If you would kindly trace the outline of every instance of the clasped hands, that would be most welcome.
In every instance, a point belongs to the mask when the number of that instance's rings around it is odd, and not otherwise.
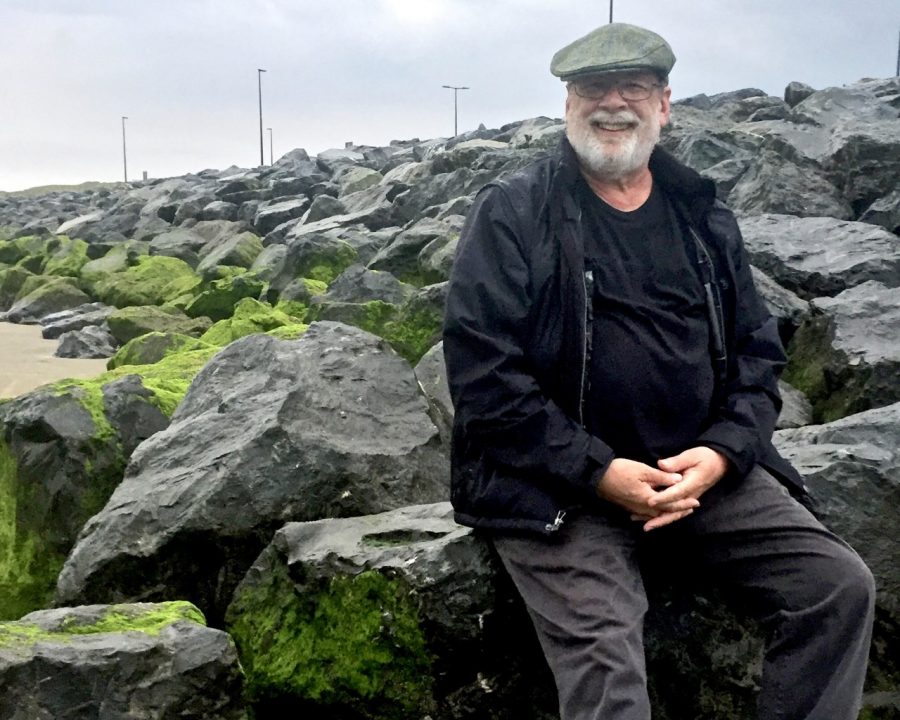
[[[719,452],[704,446],[698,446],[687,450],[675,456],[658,460],[658,468],[635,461],[619,458],[613,460],[597,484],[597,492],[600,497],[630,511],[632,520],[642,521],[644,530],[648,531],[668,525],[689,515],[700,505],[699,497],[719,481],[728,469],[728,460]]]

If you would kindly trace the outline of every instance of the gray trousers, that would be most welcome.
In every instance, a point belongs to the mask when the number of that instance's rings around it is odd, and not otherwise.
[[[858,715],[871,637],[875,590],[871,573],[850,546],[826,529],[769,474],[757,466],[743,482],[721,482],[700,498],[701,508],[671,526],[646,533],[616,507],[580,516],[565,525],[558,539],[517,535],[495,535],[494,544],[528,609],[557,685],[561,720],[647,720],[650,716],[643,643],[643,621],[648,605],[637,557],[642,542],[666,542],[667,556],[682,557],[686,566],[701,566],[707,576],[746,599],[768,635],[758,707],[761,720],[855,720]]]

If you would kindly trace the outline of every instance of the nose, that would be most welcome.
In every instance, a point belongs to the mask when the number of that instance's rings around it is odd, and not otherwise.
[[[622,97],[618,90],[617,84],[611,84],[604,87],[602,95],[594,100],[598,106],[615,107],[627,107],[627,103]]]

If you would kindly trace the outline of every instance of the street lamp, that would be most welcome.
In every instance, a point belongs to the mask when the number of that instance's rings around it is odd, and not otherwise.
[[[458,116],[457,107],[457,94],[459,90],[467,90],[471,88],[464,86],[458,86],[444,85],[441,87],[448,89],[452,89],[454,92],[454,136],[458,135],[458,129],[457,120]]]
[[[270,148],[270,165],[273,165],[273,152],[272,127],[266,129],[269,134]]]
[[[610,0],[609,11],[609,23],[613,23],[613,0]]]
[[[124,176],[124,180],[127,184],[128,181],[127,176],[127,161],[126,142],[126,138],[125,121],[128,119],[127,116],[121,116],[122,132],[123,156]]]
[[[259,129],[260,145],[260,166],[264,165],[263,133],[262,103],[261,94],[261,74],[267,71],[264,69],[258,68],[258,85],[259,107],[259,123],[260,131]]]

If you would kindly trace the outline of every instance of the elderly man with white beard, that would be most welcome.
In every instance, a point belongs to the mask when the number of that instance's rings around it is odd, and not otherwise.
[[[477,196],[462,233],[447,298],[444,349],[454,407],[451,496],[457,521],[487,534],[526,604],[557,685],[561,720],[646,720],[650,715],[643,642],[644,573],[667,570],[713,583],[759,620],[768,637],[757,710],[762,719],[850,720],[858,715],[871,635],[875,582],[858,555],[806,510],[804,482],[770,442],[780,406],[776,380],[785,360],[775,324],[754,288],[745,250],[733,215],[716,199],[714,185],[655,146],[671,112],[668,77],[676,59],[665,40],[647,29],[610,23],[573,42],[553,56],[551,72],[566,83],[566,135],[556,153],[485,187]]]

